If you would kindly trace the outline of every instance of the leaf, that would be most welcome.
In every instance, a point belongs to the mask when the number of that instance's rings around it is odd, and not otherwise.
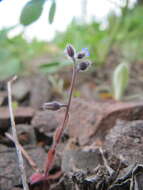
[[[116,100],[120,100],[123,95],[124,92],[128,84],[129,76],[129,69],[126,63],[122,63],[118,65],[115,70],[113,74],[113,85],[114,93],[114,97]]]
[[[34,173],[30,178],[30,184],[34,184],[40,181],[43,181],[45,179],[43,174],[36,172],[38,173]]]
[[[40,70],[45,73],[52,73],[56,72],[59,68],[60,66],[60,62],[51,62],[53,63],[44,64],[40,65]]]
[[[43,9],[43,5],[45,1],[46,0],[32,0],[27,3],[26,4],[23,9],[20,16],[20,23],[24,25],[25,26],[26,26],[32,23],[38,19],[41,15]]]
[[[0,80],[2,80],[6,79],[6,78],[16,74],[20,72],[21,70],[21,63],[19,59],[14,58],[10,60],[9,60],[6,62],[0,64]]]
[[[53,1],[50,8],[49,15],[49,23],[52,24],[53,22],[56,10],[56,4],[55,0],[53,0]]]
[[[48,176],[46,175],[50,172],[49,171],[52,167],[54,163],[55,157],[55,150],[56,149],[52,148],[48,151],[47,159],[45,165],[44,169],[45,167],[45,176]]]
[[[61,65],[60,64],[60,62],[52,62],[47,64],[43,64],[39,67],[44,68],[49,68],[57,66]]]
[[[49,73],[53,73],[57,71],[64,66],[68,65],[70,63],[64,62],[53,62],[49,63],[40,65],[40,67],[39,67],[42,72]]]

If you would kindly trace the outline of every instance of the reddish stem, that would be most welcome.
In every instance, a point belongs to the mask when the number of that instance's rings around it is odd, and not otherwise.
[[[68,101],[66,109],[64,118],[62,126],[61,125],[60,130],[55,131],[57,132],[55,136],[56,136],[56,137],[55,141],[54,141],[52,146],[48,153],[49,153],[51,154],[48,154],[47,162],[45,170],[45,176],[48,177],[50,169],[52,168],[54,161],[56,152],[56,148],[59,143],[64,130],[66,127],[69,115],[69,111],[71,103],[72,95],[74,87],[77,71],[76,68],[75,59],[73,59],[74,64],[73,67],[72,78],[70,88]],[[52,155],[51,152],[51,150],[52,151]]]

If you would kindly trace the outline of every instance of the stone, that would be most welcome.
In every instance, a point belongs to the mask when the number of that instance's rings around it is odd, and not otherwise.
[[[15,149],[10,151],[10,149],[8,149],[7,152],[0,152],[0,189],[5,190],[11,189],[15,186],[19,184],[21,184],[21,179],[18,164],[17,155],[15,151]],[[27,151],[28,153],[37,164],[40,169],[43,169],[43,163],[45,160],[46,154],[42,148],[33,148],[35,147],[27,149]],[[33,173],[33,172],[32,168],[28,165],[27,161],[24,162],[26,172],[27,180]]]
[[[116,125],[110,130],[106,137],[104,144],[104,148],[113,152],[116,156],[121,157],[128,162],[129,165],[132,165],[136,163],[141,164],[143,164],[143,124],[143,120],[138,120],[136,121],[128,121],[130,122],[124,121],[118,121]]]
[[[48,110],[44,111],[37,111],[35,115],[32,120],[32,125],[35,131],[37,141],[40,142],[41,142],[45,145],[51,145],[53,141],[53,133],[55,130],[59,125],[58,121],[57,121],[53,112]]]
[[[16,124],[25,123],[30,123],[33,116],[35,112],[34,109],[33,109],[30,107],[19,107],[15,109],[14,110],[14,114],[15,122]],[[3,133],[7,131],[11,125],[10,122],[9,110],[8,107],[1,107],[0,110],[0,133]]]
[[[2,106],[6,97],[7,97],[7,93],[4,91],[0,91],[0,105]]]
[[[36,144],[36,140],[34,130],[32,126],[33,125],[23,124],[18,124],[17,126],[16,124],[17,132],[20,144],[25,145],[34,145]]]
[[[20,101],[24,99],[28,94],[30,92],[31,86],[29,79],[30,81],[30,79],[26,77],[21,77],[12,84],[12,96],[16,99],[14,100]]]
[[[47,111],[37,111],[31,122],[32,126],[41,132],[42,132],[46,133],[55,131],[55,130],[58,126],[59,123],[58,122],[55,117],[55,115],[53,111],[45,110]]]
[[[50,83],[47,76],[39,74],[34,76],[33,77],[31,82],[32,86],[30,94],[30,106],[36,109],[39,109],[43,104],[44,103],[50,100],[51,98],[51,91],[52,91]]]
[[[76,143],[74,139],[70,139],[64,151],[63,150],[62,161],[62,171],[67,172],[65,173],[72,172],[73,172],[77,170],[91,170],[95,169],[98,165],[103,164],[102,156],[100,150],[97,148],[86,148],[82,147],[82,148],[76,145]]]

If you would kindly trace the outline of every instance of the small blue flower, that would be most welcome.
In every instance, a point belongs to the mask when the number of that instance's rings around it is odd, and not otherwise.
[[[82,52],[84,52],[87,57],[91,55],[90,54],[88,48],[82,48]]]

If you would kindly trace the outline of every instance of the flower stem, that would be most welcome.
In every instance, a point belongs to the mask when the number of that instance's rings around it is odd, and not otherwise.
[[[58,145],[61,139],[61,137],[65,128],[66,128],[68,119],[69,117],[69,113],[72,97],[74,87],[76,78],[77,71],[76,66],[76,62],[74,58],[73,60],[74,63],[73,66],[72,78],[71,82],[69,94],[68,102],[66,107],[64,119],[61,127],[57,130],[55,131],[57,132],[55,141],[54,141],[52,146],[48,153],[49,153],[48,155],[46,167],[45,172],[45,177],[48,177],[50,169],[51,169],[54,163],[55,156],[56,152],[57,145]]]

